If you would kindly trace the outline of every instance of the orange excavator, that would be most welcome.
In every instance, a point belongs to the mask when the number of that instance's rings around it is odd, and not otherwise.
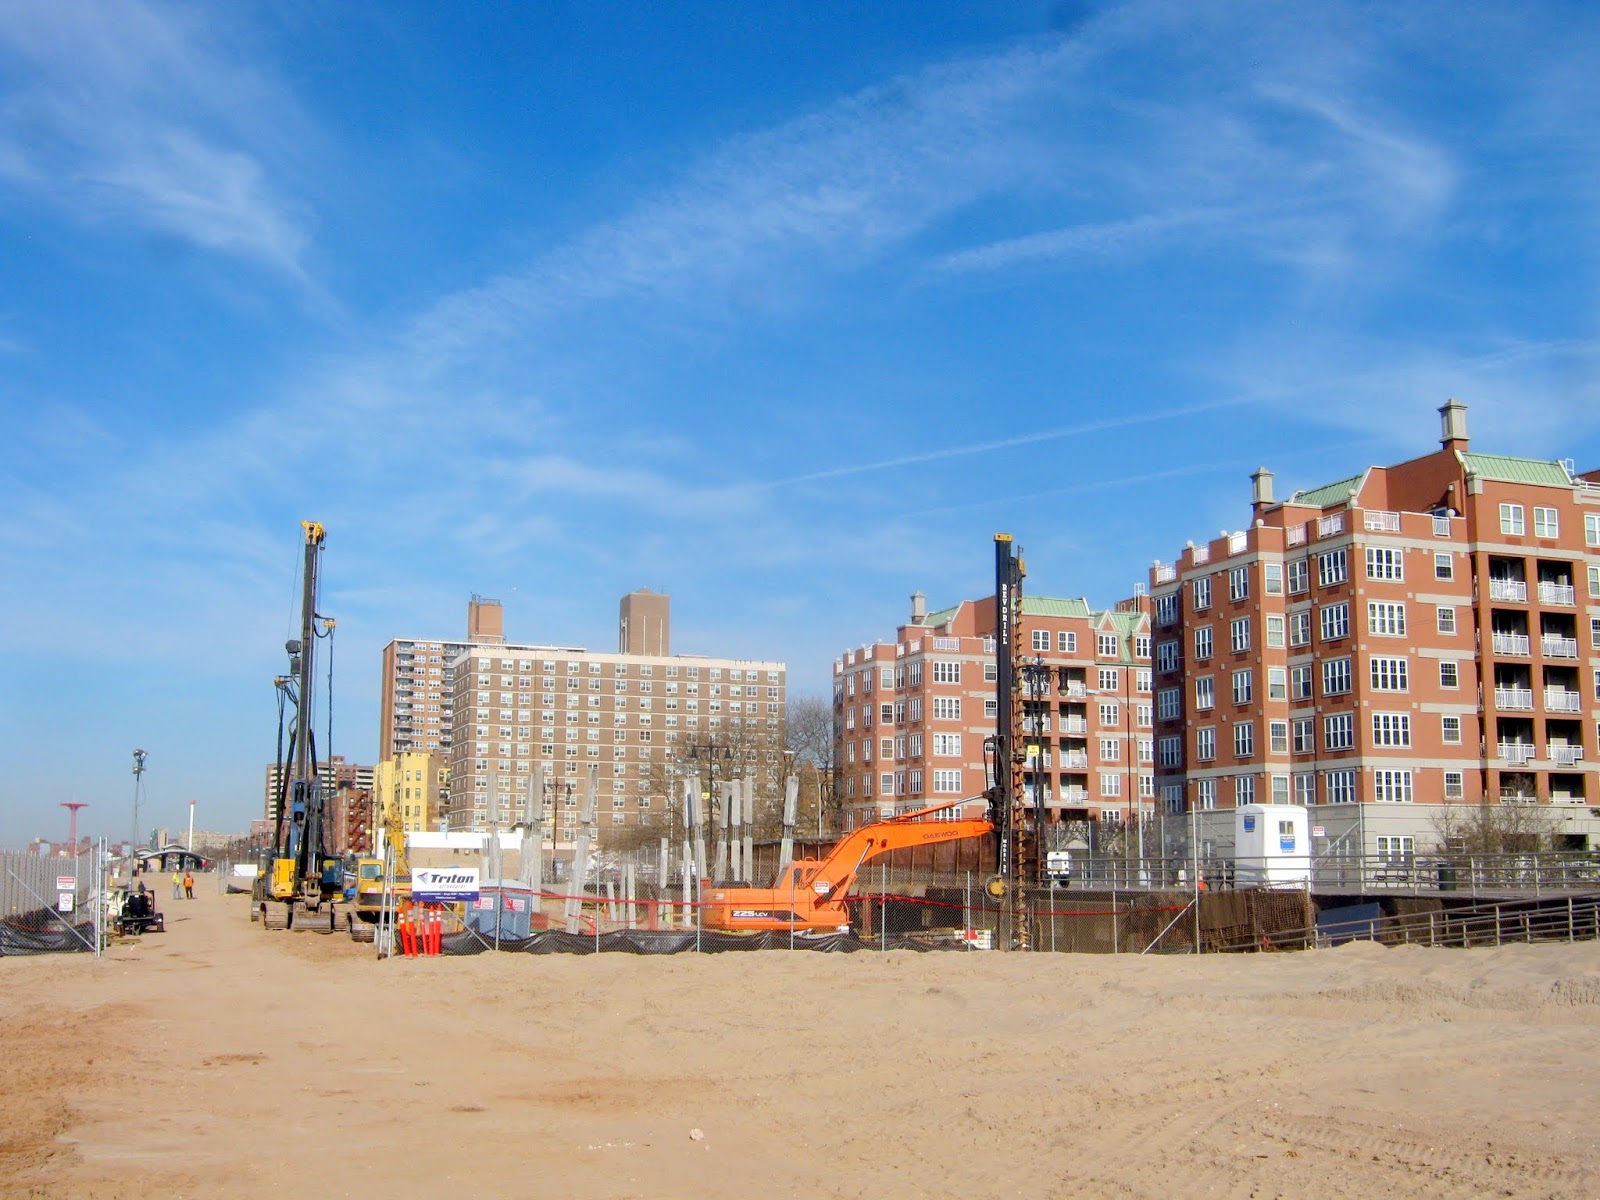
[[[970,802],[963,799],[892,817],[855,830],[846,836],[822,859],[795,859],[769,888],[712,887],[707,893],[701,919],[703,928],[728,931],[799,931],[825,933],[848,932],[850,922],[845,900],[860,868],[873,858],[895,849],[936,844],[980,836],[994,831],[994,825],[987,818],[927,819]]]

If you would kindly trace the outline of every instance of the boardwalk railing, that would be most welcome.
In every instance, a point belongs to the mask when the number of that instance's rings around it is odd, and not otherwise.
[[[1501,946],[1508,943],[1569,942],[1600,939],[1600,893],[1529,900],[1505,901],[1422,912],[1319,923],[1315,926],[1274,934],[1266,946],[1255,940],[1220,946],[1224,950],[1299,949],[1320,948],[1357,940],[1370,940],[1389,945],[1421,945],[1439,947]]]

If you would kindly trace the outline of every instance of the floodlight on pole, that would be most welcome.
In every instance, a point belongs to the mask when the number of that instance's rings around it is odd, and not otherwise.
[[[132,753],[133,757],[132,772],[134,776],[133,817],[130,845],[130,850],[138,845],[139,821],[139,811],[143,776],[147,755],[143,749],[135,748]]]

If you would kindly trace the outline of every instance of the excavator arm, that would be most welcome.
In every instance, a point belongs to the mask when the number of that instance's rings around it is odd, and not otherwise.
[[[850,832],[822,859],[798,859],[789,865],[770,888],[712,888],[701,913],[704,928],[735,931],[789,931],[834,932],[847,930],[849,922],[845,900],[861,868],[873,859],[895,849],[930,845],[980,836],[994,831],[994,825],[984,818],[928,819],[970,801],[959,800],[892,817]]]

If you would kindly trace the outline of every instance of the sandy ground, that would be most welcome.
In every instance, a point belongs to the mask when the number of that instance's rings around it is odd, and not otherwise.
[[[954,1197],[1600,1197],[1600,952],[1595,943],[1460,951],[1356,946],[1314,953],[1188,958],[973,954],[740,954],[652,958],[494,955],[381,963],[342,936],[266,932],[246,919],[246,902],[201,879],[194,902],[163,900],[169,932],[115,946],[106,957],[1,958],[0,1195],[58,1198],[565,1196],[581,1198]]]

